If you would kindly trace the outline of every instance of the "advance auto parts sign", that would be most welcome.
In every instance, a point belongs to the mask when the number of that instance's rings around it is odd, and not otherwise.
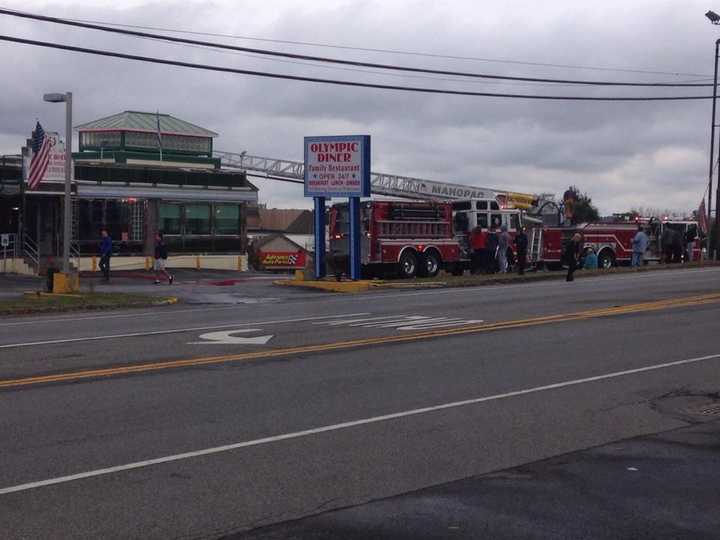
[[[303,268],[306,262],[305,253],[301,251],[295,252],[265,252],[261,251],[259,254],[259,263],[264,267],[284,267]]]
[[[366,135],[347,136],[305,137],[304,141],[305,187],[305,196],[312,197],[369,197],[371,192],[370,183],[370,136]]]

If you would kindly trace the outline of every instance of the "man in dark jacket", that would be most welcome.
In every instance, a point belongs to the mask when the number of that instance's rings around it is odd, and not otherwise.
[[[110,272],[110,259],[112,255],[112,239],[109,235],[106,229],[101,229],[100,259],[99,266],[104,278],[105,282],[109,282]]]
[[[569,282],[574,281],[574,273],[577,268],[582,246],[582,238],[579,233],[575,233],[571,239],[565,246],[564,257],[568,267],[568,271],[566,279]]]
[[[515,237],[514,242],[517,254],[518,272],[519,275],[523,275],[527,262],[527,258],[528,238],[525,232],[525,228],[523,226],[518,232]]]
[[[160,277],[164,274],[167,279],[169,284],[172,284],[174,279],[172,275],[170,275],[166,269],[166,263],[168,256],[167,246],[164,242],[162,233],[158,232],[155,237],[154,268],[156,276],[155,284],[160,284]]]
[[[495,273],[497,270],[498,258],[498,236],[493,226],[489,232],[486,240],[487,258],[487,265],[486,269],[488,273]]]

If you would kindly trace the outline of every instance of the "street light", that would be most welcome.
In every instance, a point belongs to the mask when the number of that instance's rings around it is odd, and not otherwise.
[[[54,103],[64,102],[66,104],[65,155],[65,180],[64,203],[63,232],[63,273],[69,274],[70,270],[70,254],[72,209],[71,202],[71,171],[72,149],[72,92],[64,93],[48,93],[43,96],[44,101]]]

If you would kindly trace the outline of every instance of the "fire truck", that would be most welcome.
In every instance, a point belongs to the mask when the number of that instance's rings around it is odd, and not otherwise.
[[[644,257],[645,262],[657,262],[664,260],[678,262],[685,259],[684,246],[684,239],[697,236],[698,227],[697,222],[692,221],[660,220],[656,218],[642,218],[635,221],[587,223],[568,227],[539,227],[531,229],[529,236],[529,261],[539,267],[558,268],[563,264],[563,249],[565,245],[575,233],[581,233],[583,241],[583,253],[592,248],[598,256],[598,267],[609,268],[617,265],[630,263],[632,256],[632,240],[638,229],[638,225],[642,225],[650,240],[648,249]],[[700,242],[695,242],[693,253],[693,260],[698,260],[701,252]]]
[[[493,199],[473,199],[450,202],[367,201],[362,203],[360,209],[361,231],[361,265],[365,276],[372,277],[383,277],[393,274],[403,278],[436,276],[442,268],[458,276],[473,265],[473,248],[470,235],[487,235],[491,227],[499,228],[505,224],[512,237],[521,225],[522,215],[519,209],[501,208],[497,200]],[[348,256],[349,213],[346,202],[332,205],[330,212],[328,260],[332,271],[340,275],[347,268]]]
[[[389,274],[396,274],[404,278],[435,276],[443,268],[457,263],[460,258],[460,247],[453,233],[452,206],[448,203],[430,202],[368,201],[362,203],[360,210],[361,232],[361,264],[364,274],[370,277],[383,277]],[[330,212],[328,261],[332,270],[337,274],[342,273],[347,266],[348,257],[349,211],[346,203],[332,205]]]

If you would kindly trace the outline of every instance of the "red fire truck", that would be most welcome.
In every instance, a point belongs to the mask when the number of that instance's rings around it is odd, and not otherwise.
[[[471,235],[487,236],[490,226],[499,227],[505,224],[512,236],[521,224],[521,212],[516,209],[502,209],[495,199],[474,199],[464,201],[444,202],[368,201],[361,204],[362,239],[361,244],[361,262],[364,274],[370,277],[383,277],[390,274],[396,274],[403,278],[435,276],[442,268],[458,276],[471,267],[473,251]],[[330,214],[328,262],[336,274],[344,273],[347,267],[349,223],[348,204],[342,203],[333,205]]]
[[[690,221],[659,220],[655,218],[644,218],[640,220],[610,223],[587,223],[569,227],[553,227],[533,228],[529,234],[529,260],[539,266],[557,268],[563,264],[562,255],[564,245],[576,232],[581,234],[583,239],[583,250],[593,249],[597,255],[599,267],[606,268],[630,262],[632,257],[632,240],[638,229],[638,225],[642,224],[651,241],[643,259],[647,262],[665,260],[678,262],[687,258],[684,252],[685,240],[697,237],[697,222]],[[701,252],[700,242],[695,241],[693,251],[693,260],[698,260]]]
[[[450,203],[426,202],[368,201],[362,203],[360,208],[361,230],[361,262],[364,274],[370,277],[382,277],[392,272],[404,278],[437,275],[441,268],[457,263],[460,258],[460,247],[453,233],[452,208]],[[347,268],[349,223],[348,204],[343,203],[333,205],[330,211],[329,230],[330,245],[328,260],[332,270],[340,274]]]

